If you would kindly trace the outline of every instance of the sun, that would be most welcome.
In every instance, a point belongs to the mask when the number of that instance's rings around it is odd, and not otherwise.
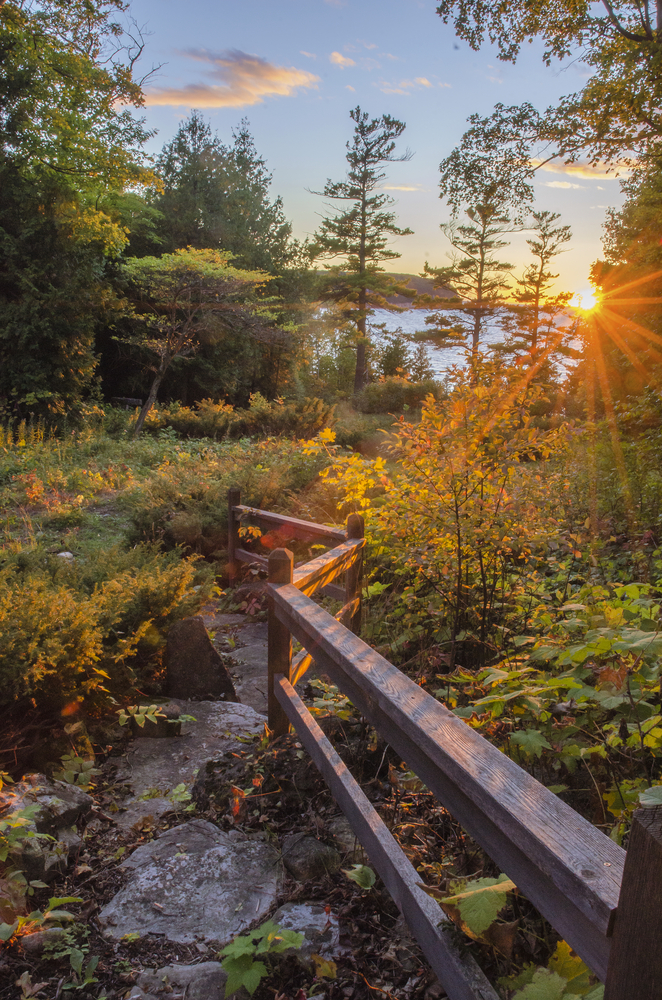
[[[587,312],[593,310],[598,304],[598,298],[593,290],[588,290],[575,293],[579,303],[579,307],[582,311]]]

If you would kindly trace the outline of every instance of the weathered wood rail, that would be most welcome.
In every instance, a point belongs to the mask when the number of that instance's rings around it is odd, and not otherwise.
[[[421,946],[450,1000],[496,1000],[497,994],[472,960],[460,956],[449,934],[442,910],[418,887],[418,875],[293,689],[313,661],[325,672],[477,842],[606,985],[605,1000],[662,1000],[662,807],[636,812],[627,853],[360,639],[363,533],[362,517],[351,514],[345,531],[241,506],[237,490],[229,493],[229,546],[232,572],[238,561],[257,561],[237,544],[239,520],[247,515],[306,540],[326,541],[333,549],[295,569],[291,551],[278,547],[261,563],[268,568],[269,616],[269,726],[277,736],[287,732],[290,724],[315,762]],[[322,588],[328,593],[332,586],[334,597],[344,597],[345,605],[334,618],[310,598]],[[292,658],[292,637],[304,647],[301,653]],[[331,582],[343,572],[346,585],[342,590]]]

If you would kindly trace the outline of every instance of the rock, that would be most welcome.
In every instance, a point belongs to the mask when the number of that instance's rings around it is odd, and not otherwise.
[[[5,786],[0,795],[0,815],[34,806],[38,806],[30,820],[36,831],[55,836],[59,831],[72,826],[92,809],[93,799],[78,787],[62,781],[52,780],[41,774],[31,774],[13,786]]]
[[[271,919],[275,924],[304,935],[304,940],[300,949],[291,951],[303,964],[309,964],[312,955],[316,954],[328,959],[332,959],[342,954],[339,941],[340,935],[337,915],[333,913],[327,914],[324,903],[308,902],[306,903],[288,903],[278,909]]]
[[[65,930],[62,928],[51,928],[39,931],[20,937],[20,943],[22,951],[31,958],[37,958],[41,957],[45,949],[49,946],[56,946],[65,939]]]
[[[161,935],[173,943],[193,944],[198,941],[222,947],[248,927],[264,919],[276,900],[282,876],[282,871],[277,852],[271,845],[260,841],[239,839],[241,835],[232,837],[205,820],[193,820],[165,832],[155,841],[138,847],[122,866],[130,880],[101,912],[98,919],[106,938],[115,941],[130,933]]]
[[[0,794],[0,820],[13,813],[27,810],[30,818],[24,828],[33,834],[47,834],[49,838],[33,836],[21,842],[11,853],[12,867],[20,869],[28,880],[52,881],[57,875],[65,871],[70,857],[78,848],[81,841],[74,824],[87,815],[92,807],[93,799],[75,785],[49,779],[40,774],[32,774],[13,786],[6,786]]]
[[[156,820],[174,807],[166,795],[179,784],[192,785],[198,773],[211,760],[232,746],[237,747],[236,738],[257,734],[262,731],[266,719],[247,706],[232,702],[196,702],[178,701],[181,714],[192,716],[197,721],[182,723],[182,736],[168,743],[162,739],[144,738],[131,743],[124,757],[118,764],[116,782],[130,784],[135,794],[124,802],[122,810],[115,814],[115,822],[122,828],[129,828],[149,817]]]
[[[283,862],[290,873],[299,881],[305,881],[321,877],[334,872],[340,867],[341,859],[339,853],[332,847],[317,840],[313,837],[303,834],[295,834],[284,837],[282,853]]]
[[[167,676],[167,690],[169,695],[176,698],[200,699],[221,698],[227,701],[237,702],[237,698],[231,678],[221,656],[214,648],[201,618],[196,616],[183,619],[170,627],[166,644],[165,657]]]
[[[219,962],[211,961],[190,966],[178,965],[165,966],[157,971],[146,970],[138,976],[137,985],[151,994],[167,993],[171,1000],[181,997],[187,1000],[224,1000],[227,975]]]
[[[56,557],[63,559],[67,561],[74,561],[75,557],[74,554],[68,551],[64,551],[56,554]]]
[[[342,814],[328,820],[325,825],[325,831],[332,836],[338,847],[342,855],[349,861],[353,863],[364,860],[364,852],[362,847],[347,818]]]

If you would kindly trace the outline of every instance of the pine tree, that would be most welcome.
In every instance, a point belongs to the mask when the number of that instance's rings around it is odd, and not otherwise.
[[[494,254],[510,244],[501,236],[512,230],[511,220],[504,211],[497,197],[493,196],[490,200],[465,208],[465,213],[470,222],[458,225],[454,220],[440,226],[453,249],[450,255],[451,264],[445,267],[433,268],[425,263],[424,276],[432,277],[435,287],[450,287],[457,295],[454,313],[458,311],[470,317],[469,324],[458,323],[448,328],[448,312],[442,309],[430,315],[426,321],[449,345],[463,343],[470,337],[472,360],[476,360],[487,317],[504,301],[512,265],[499,260]]]
[[[535,260],[525,269],[512,294],[516,306],[505,317],[503,325],[508,337],[500,350],[517,358],[525,358],[528,364],[535,364],[541,353],[567,353],[567,342],[574,328],[563,321],[559,327],[559,320],[567,320],[567,310],[571,297],[569,292],[551,293],[551,286],[558,275],[549,270],[551,262],[572,238],[570,225],[555,225],[560,218],[559,214],[546,211],[532,213],[534,236],[526,241]]]
[[[190,246],[198,249],[220,248],[234,254],[236,266],[265,269],[274,274],[289,260],[291,227],[285,218],[281,198],[271,201],[269,193],[271,178],[264,159],[258,155],[246,119],[233,134],[234,143],[230,146],[224,145],[201,114],[194,110],[171,141],[165,145],[157,162],[157,169],[164,185],[163,193],[155,196],[154,204],[165,216],[160,228],[164,251],[169,251]]]
[[[404,133],[405,124],[387,115],[372,119],[358,106],[349,113],[354,125],[353,141],[347,143],[346,158],[349,166],[346,179],[339,182],[327,181],[323,192],[316,192],[333,201],[348,203],[346,208],[333,208],[336,213],[324,218],[314,237],[310,252],[312,260],[330,260],[339,262],[329,267],[321,285],[320,295],[323,300],[337,303],[343,313],[352,319],[356,330],[356,361],[354,391],[359,392],[365,384],[366,373],[367,319],[375,307],[399,311],[399,307],[388,302],[388,297],[398,294],[413,297],[413,292],[378,265],[383,261],[399,258],[400,254],[388,246],[389,237],[411,234],[411,230],[397,227],[395,213],[387,210],[394,200],[378,189],[386,175],[379,170],[383,163],[408,161],[412,155],[409,151],[395,156],[396,141]]]

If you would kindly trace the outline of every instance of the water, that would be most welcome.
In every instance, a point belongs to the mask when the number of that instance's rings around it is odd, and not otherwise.
[[[401,328],[405,335],[412,335],[419,331],[426,331],[425,317],[428,313],[424,310],[411,309],[401,313],[390,312],[382,309],[376,309],[370,319],[370,324],[385,324],[386,330],[394,332]],[[455,345],[447,347],[440,347],[428,341],[422,341],[425,347],[429,363],[435,374],[435,378],[443,378],[447,370],[454,364],[465,365],[464,347]],[[498,324],[498,319],[491,317],[485,317],[481,345],[484,348],[503,340],[504,335]],[[374,330],[373,341],[380,343],[380,331]],[[457,321],[468,318],[459,315]],[[469,347],[471,343],[470,337],[467,342]]]

